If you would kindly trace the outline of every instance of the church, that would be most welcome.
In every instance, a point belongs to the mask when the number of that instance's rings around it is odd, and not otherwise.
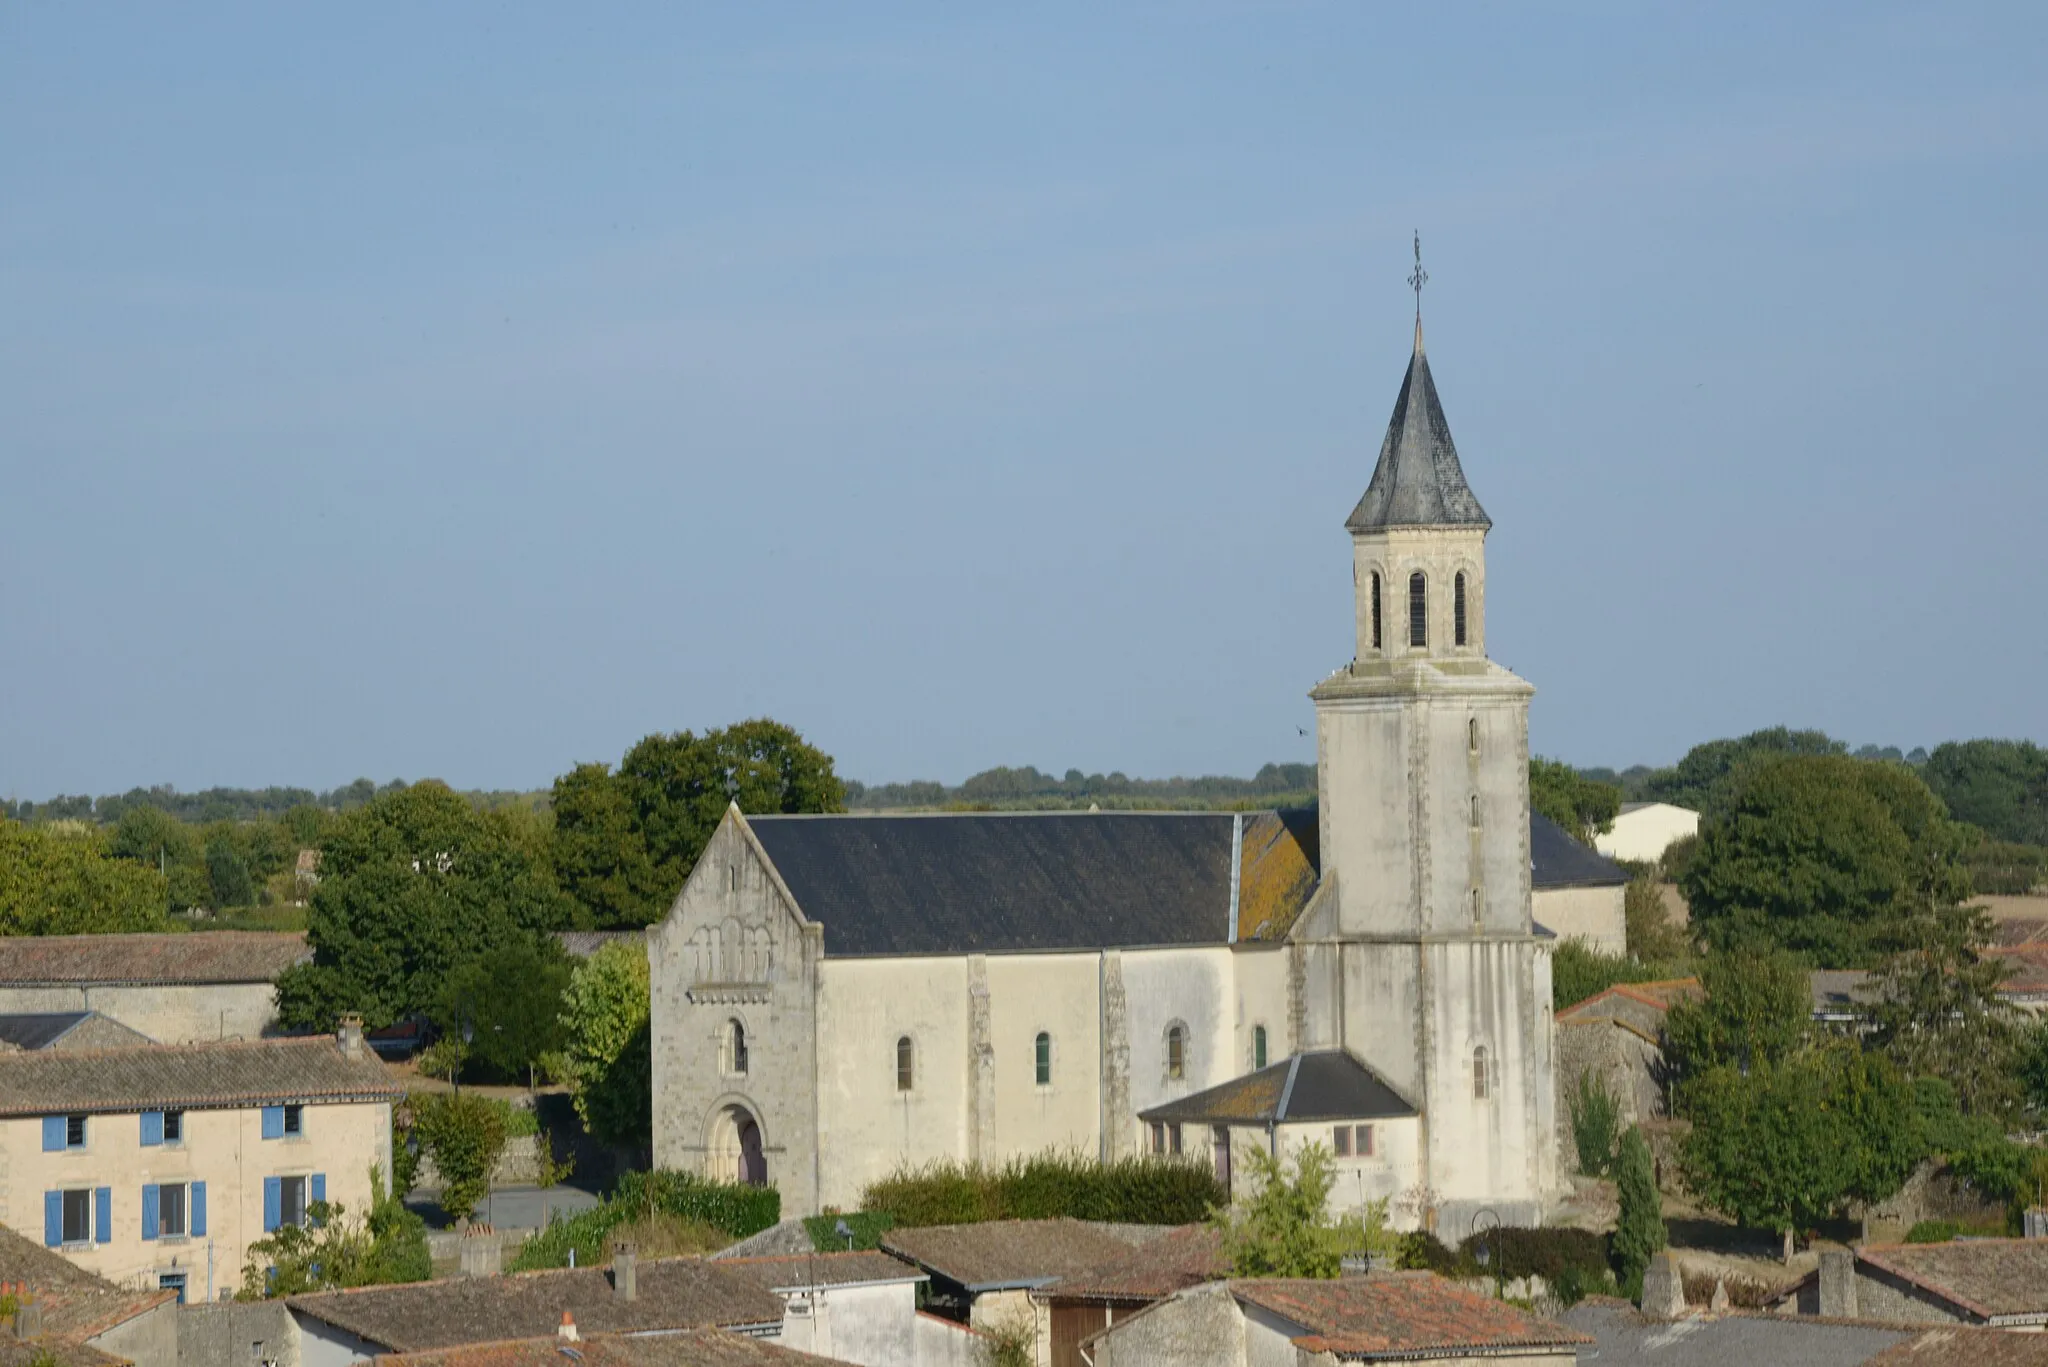
[[[1395,1223],[1461,1237],[1483,1213],[1504,1224],[1536,1224],[1561,1183],[1550,958],[1559,935],[1619,948],[1623,872],[1530,810],[1528,683],[1486,657],[1486,514],[1467,483],[1430,371],[1418,309],[1413,350],[1369,483],[1350,517],[1356,654],[1314,687],[1320,801],[1312,811],[964,813],[804,816],[727,813],[664,920],[650,930],[654,1158],[659,1166],[778,1186],[788,1215],[858,1208],[864,1185],[899,1168],[941,1160],[999,1162],[1043,1151],[1198,1154],[1228,1182],[1252,1147],[1285,1155],[1313,1141],[1335,1154],[1337,1207],[1385,1200]]]

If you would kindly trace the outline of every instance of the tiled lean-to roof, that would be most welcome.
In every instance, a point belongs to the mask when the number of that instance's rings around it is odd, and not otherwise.
[[[1965,1239],[1946,1243],[1863,1246],[1855,1251],[1858,1260],[1945,1300],[1985,1321],[2009,1317],[2048,1317],[2048,1240],[2002,1239]]]
[[[1297,1054],[1265,1068],[1144,1111],[1139,1118],[1145,1122],[1224,1125],[1290,1124],[1326,1120],[1363,1120],[1413,1117],[1419,1112],[1368,1067],[1346,1051],[1326,1050]]]
[[[974,1294],[1001,1289],[1036,1288],[1091,1269],[1141,1244],[1166,1236],[1171,1227],[1115,1225],[1064,1219],[998,1221],[965,1225],[893,1229],[881,1237],[880,1248]]]
[[[0,937],[0,986],[68,985],[196,985],[270,982],[292,965],[311,957],[302,932],[209,932]]]
[[[1566,1346],[1591,1343],[1587,1336],[1426,1272],[1389,1272],[1333,1280],[1267,1279],[1230,1282],[1231,1294],[1303,1329],[1293,1342],[1313,1352],[1329,1352],[1340,1358],[1449,1356],[1457,1352]]]
[[[32,1359],[34,1348],[47,1347],[62,1367],[88,1367],[96,1363],[117,1361],[86,1345],[85,1341],[176,1298],[174,1290],[128,1290],[84,1269],[7,1226],[0,1226],[0,1289],[20,1300],[39,1304],[42,1321],[40,1334],[32,1340],[17,1339],[11,1329],[0,1331],[0,1345],[23,1350],[20,1354],[0,1353],[0,1366]]]
[[[924,1273],[904,1261],[879,1251],[845,1251],[786,1255],[713,1259],[718,1269],[746,1279],[776,1293],[787,1293],[814,1288],[926,1280]]]
[[[0,1052],[0,1116],[113,1112],[268,1104],[389,1100],[404,1095],[384,1066],[368,1053],[352,1058],[343,1054],[332,1036],[170,1045],[153,1044],[104,1050]]]
[[[823,1358],[717,1328],[703,1328],[652,1334],[600,1334],[567,1343],[558,1336],[480,1343],[442,1349],[378,1356],[379,1367],[807,1367],[828,1367],[839,1360]]]
[[[1064,1277],[1037,1290],[1034,1295],[1041,1300],[1131,1304],[1150,1303],[1182,1289],[1227,1277],[1231,1268],[1218,1230],[1206,1224],[1177,1227],[1172,1232],[1142,1245],[1126,1249],[1094,1268]]]

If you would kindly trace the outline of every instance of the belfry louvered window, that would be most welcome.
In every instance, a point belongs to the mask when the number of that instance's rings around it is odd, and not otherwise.
[[[1457,646],[1462,647],[1467,644],[1467,621],[1466,576],[1461,572],[1454,577],[1454,641]]]
[[[1409,582],[1409,637],[1411,647],[1427,647],[1427,592],[1425,576],[1419,572],[1411,574]]]
[[[1382,649],[1382,623],[1381,578],[1379,572],[1375,571],[1370,574],[1370,600],[1371,646],[1374,650]]]

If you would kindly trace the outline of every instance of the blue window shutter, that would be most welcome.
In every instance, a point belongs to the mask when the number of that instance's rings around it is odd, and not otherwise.
[[[281,1180],[277,1177],[266,1177],[264,1181],[263,1191],[264,1207],[264,1219],[263,1228],[266,1233],[274,1232],[281,1226]]]
[[[42,1147],[45,1152],[60,1151],[66,1149],[66,1117],[58,1115],[42,1117],[43,1139]]]
[[[96,1189],[94,1195],[95,1217],[95,1242],[102,1244],[112,1243],[111,1188],[101,1187]]]
[[[44,1207],[45,1221],[45,1244],[50,1247],[60,1246],[62,1242],[62,1193],[58,1191],[47,1191],[45,1195]]]
[[[164,1117],[162,1111],[146,1111],[141,1113],[141,1145],[146,1146],[161,1146],[164,1141]]]
[[[261,1137],[266,1140],[281,1139],[284,1133],[284,1108],[280,1106],[268,1106],[261,1109]]]
[[[159,1233],[160,1189],[157,1184],[145,1184],[142,1188],[142,1237],[145,1241],[157,1239]]]
[[[314,1173],[310,1179],[310,1202],[324,1202],[326,1198],[326,1178],[324,1173]],[[308,1224],[317,1228],[319,1222],[311,1220],[309,1216]]]
[[[202,1237],[207,1234],[206,1203],[206,1184],[202,1181],[196,1181],[190,1184],[188,1198],[188,1226],[192,1237]]]

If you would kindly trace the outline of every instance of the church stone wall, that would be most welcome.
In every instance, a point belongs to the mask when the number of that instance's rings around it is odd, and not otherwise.
[[[1101,1099],[1100,958],[1099,954],[997,955],[986,960],[992,1030],[995,1142],[985,1157],[997,1158],[1058,1148],[1093,1153],[1097,1146]],[[1041,1031],[1050,1037],[1050,1079],[1043,1087],[1037,1083],[1036,1040]]]
[[[1533,919],[1562,939],[1576,939],[1603,954],[1621,954],[1626,952],[1626,931],[1624,909],[1625,885],[1604,887],[1568,887],[1544,889],[1534,892],[1532,902]]]
[[[1292,1013],[1290,1007],[1290,951],[1286,945],[1239,947],[1232,956],[1235,983],[1234,1058],[1231,1076],[1255,1070],[1254,1028],[1262,1025],[1267,1033],[1266,1063],[1276,1063],[1298,1051],[1292,1039]]]
[[[817,1200],[816,1047],[815,991],[822,943],[818,928],[802,924],[741,822],[730,813],[714,834],[664,921],[648,933],[654,1158],[657,1166],[734,1179],[739,1115],[750,1116],[759,1127],[769,1182],[778,1187],[790,1214],[815,1209]],[[725,1035],[735,1019],[746,1028],[746,1072],[732,1070]]]
[[[1129,1052],[1129,1110],[1118,1122],[1135,1144],[1138,1113],[1238,1076],[1233,1024],[1234,980],[1231,950],[1224,946],[1123,951],[1122,960]],[[1168,1076],[1167,1031],[1176,1022],[1187,1029],[1187,1048],[1183,1078]]]

